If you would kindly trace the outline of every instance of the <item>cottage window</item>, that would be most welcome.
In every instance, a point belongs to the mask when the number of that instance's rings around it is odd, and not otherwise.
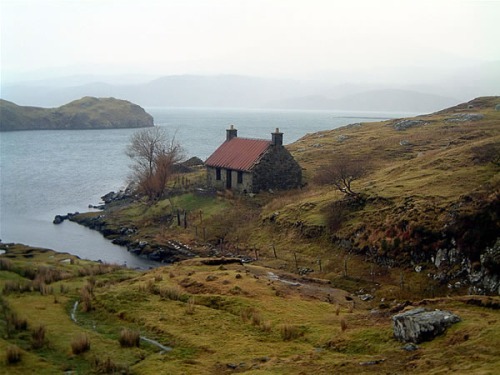
[[[221,170],[220,168],[216,168],[216,180],[221,180]]]
[[[243,173],[242,171],[238,171],[237,176],[237,183],[241,184],[242,182],[243,184]]]

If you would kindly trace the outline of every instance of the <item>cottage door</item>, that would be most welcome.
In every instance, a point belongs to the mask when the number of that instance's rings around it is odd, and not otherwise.
[[[231,189],[232,187],[232,170],[228,169],[227,171],[226,169],[226,187],[227,189]]]

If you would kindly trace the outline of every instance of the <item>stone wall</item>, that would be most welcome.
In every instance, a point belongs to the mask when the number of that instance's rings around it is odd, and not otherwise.
[[[252,174],[247,172],[243,172],[242,178],[242,182],[238,184],[238,171],[232,169],[231,174],[231,189],[238,192],[242,193],[247,192],[252,192]],[[221,179],[219,180],[216,179],[216,168],[211,167],[207,167],[207,186],[213,187],[219,190],[223,190],[226,189],[227,183],[227,170],[222,168],[221,169]]]
[[[300,166],[286,148],[282,146],[271,146],[263,156],[258,164],[256,164],[253,170],[253,182],[252,191],[255,192],[269,190],[269,189],[284,190],[300,187],[302,182],[302,171]]]

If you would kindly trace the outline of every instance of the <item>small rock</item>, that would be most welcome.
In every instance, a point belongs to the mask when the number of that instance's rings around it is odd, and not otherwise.
[[[403,350],[408,351],[414,351],[419,349],[419,348],[416,344],[412,343],[408,343],[402,347]]]
[[[360,362],[359,365],[364,366],[376,365],[384,362],[386,360],[384,359],[377,359],[379,360],[374,360],[370,361]]]
[[[394,129],[398,131],[402,131],[410,128],[416,126],[418,126],[426,124],[423,120],[415,120],[405,119],[397,122],[393,125]]]
[[[373,295],[369,294],[364,294],[359,296],[360,300],[364,301],[368,301],[373,299],[374,297]]]
[[[459,122],[476,121],[484,119],[484,115],[480,113],[460,113],[458,114],[457,114],[452,117],[446,119],[447,122]]]

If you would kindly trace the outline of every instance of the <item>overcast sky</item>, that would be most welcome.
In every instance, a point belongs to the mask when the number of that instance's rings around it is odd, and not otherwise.
[[[46,73],[75,74],[89,73],[96,74],[122,73],[145,74],[220,74],[224,73],[287,77],[314,78],[330,72],[368,70],[380,67],[410,66],[433,67],[455,67],[483,62],[500,61],[500,1],[420,0],[410,1],[296,0],[11,0],[1,0],[1,68],[3,81],[21,78],[23,74],[36,72],[42,78]]]

